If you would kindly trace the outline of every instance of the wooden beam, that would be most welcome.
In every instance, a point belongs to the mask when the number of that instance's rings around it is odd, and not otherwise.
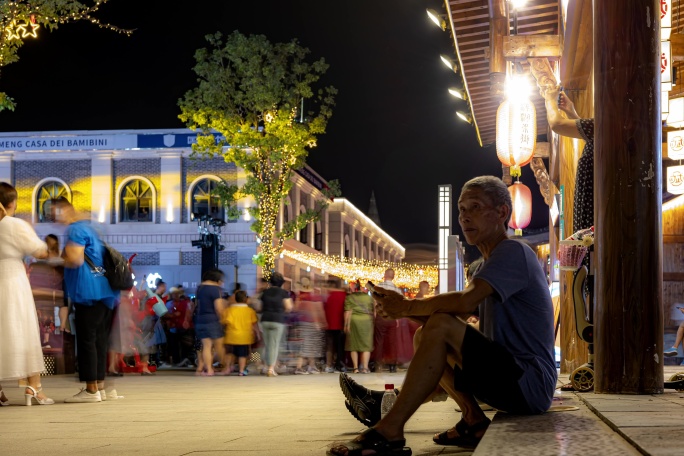
[[[669,281],[680,282],[684,281],[684,272],[664,272],[663,275],[663,281]]]
[[[536,145],[534,152],[534,157],[537,158],[549,158],[550,154],[550,143],[548,142],[537,142]]]
[[[560,39],[559,35],[520,35],[504,37],[503,43],[504,49],[504,55],[507,60],[517,59],[521,59],[529,57],[544,57],[554,59],[559,59],[561,54]]]
[[[672,61],[684,61],[684,34],[672,33],[670,37],[672,57]]]

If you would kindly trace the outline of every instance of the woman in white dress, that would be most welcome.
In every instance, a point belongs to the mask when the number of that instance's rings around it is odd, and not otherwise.
[[[26,405],[31,405],[33,400],[42,405],[54,404],[53,400],[45,396],[41,389],[40,373],[45,369],[39,331],[39,327],[34,300],[23,261],[23,257],[47,258],[47,246],[38,237],[30,225],[24,221],[14,217],[17,201],[17,191],[8,183],[0,183],[0,380],[9,380],[26,379],[28,385],[25,390]],[[9,406],[9,403],[0,386],[0,404]]]

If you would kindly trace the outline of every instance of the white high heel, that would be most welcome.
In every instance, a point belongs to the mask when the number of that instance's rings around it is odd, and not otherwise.
[[[26,388],[31,390],[32,394],[30,393],[25,393],[25,406],[31,406],[34,399],[39,405],[51,405],[55,403],[53,399],[49,398],[41,399],[37,396],[42,390],[42,387],[37,390],[30,386],[26,386]]]
[[[0,406],[9,406],[10,404],[8,398],[6,401],[2,401],[1,397],[3,396],[3,391],[4,390],[0,389]]]

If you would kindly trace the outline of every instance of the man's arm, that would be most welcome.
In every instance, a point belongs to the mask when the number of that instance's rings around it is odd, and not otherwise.
[[[484,299],[495,292],[488,282],[475,278],[465,290],[441,294],[427,298],[408,300],[397,294],[378,286],[376,290],[385,296],[374,294],[375,299],[378,303],[378,309],[382,315],[392,318],[413,317],[426,317],[438,312],[468,317]]]
[[[65,261],[64,266],[68,268],[77,268],[81,266],[84,262],[85,258],[84,254],[85,246],[77,244],[73,242],[68,242],[63,251],[62,256]]]

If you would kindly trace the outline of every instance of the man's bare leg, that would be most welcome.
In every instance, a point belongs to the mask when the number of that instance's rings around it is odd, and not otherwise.
[[[677,333],[675,342],[673,346],[675,348],[677,348],[682,341],[684,337],[684,322],[682,322],[679,327]]]
[[[375,427],[377,431],[390,441],[403,438],[404,425],[420,406],[435,390],[444,375],[447,364],[447,355],[451,354],[458,365],[462,365],[461,356],[461,350],[465,335],[466,325],[464,321],[450,315],[437,313],[431,316],[425,324],[421,333],[421,341],[407,372],[401,393],[392,409]],[[484,416],[474,397],[455,393],[454,398],[461,406],[466,422],[477,422],[478,417],[477,411]],[[452,382],[450,390],[454,390]]]

